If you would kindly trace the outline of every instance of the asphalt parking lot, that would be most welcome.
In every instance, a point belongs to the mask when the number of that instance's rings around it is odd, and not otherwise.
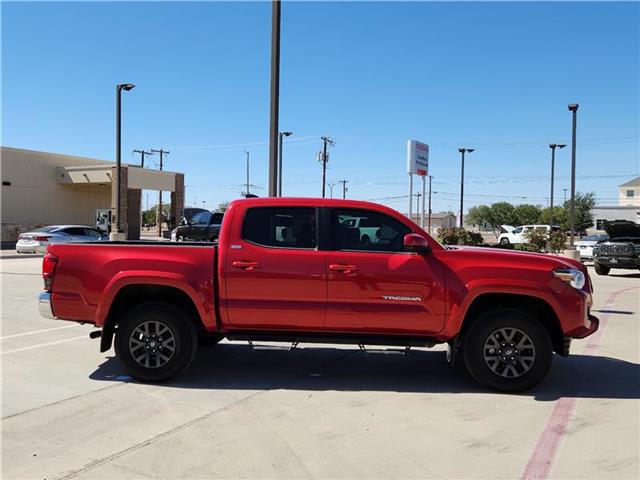
[[[91,327],[39,318],[35,297],[42,287],[39,258],[2,259],[2,478],[111,478],[520,478],[639,479],[640,371],[639,365],[640,273],[616,271],[609,277],[592,276],[595,288],[594,313],[601,318],[601,330],[587,339],[573,343],[571,358],[556,357],[548,378],[533,390],[520,395],[491,394],[475,384],[461,369],[450,370],[444,363],[444,348],[413,350],[406,355],[361,353],[356,347],[317,347],[303,344],[296,351],[252,350],[245,344],[225,343],[200,350],[190,370],[176,381],[161,385],[138,384],[124,375],[112,351],[100,354],[97,341],[87,338]]]

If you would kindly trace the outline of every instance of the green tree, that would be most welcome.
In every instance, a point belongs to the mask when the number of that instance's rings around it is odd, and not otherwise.
[[[217,210],[217,211],[221,212],[225,212],[227,209],[230,203],[230,201],[225,201],[220,203],[219,204]]]
[[[539,221],[542,224],[551,224],[560,226],[563,230],[567,229],[568,220],[567,219],[567,215],[564,207],[560,206],[555,206],[553,209],[553,216],[551,213],[551,208],[549,207],[542,210]]]
[[[479,205],[470,208],[466,216],[466,222],[470,225],[482,228],[486,228],[491,227],[491,207],[486,205]]]
[[[593,226],[593,216],[591,212],[592,209],[595,205],[595,192],[584,193],[576,192],[575,199],[575,231],[582,231]],[[570,215],[571,201],[567,200],[564,205],[564,208],[567,213],[567,219]],[[568,230],[570,226],[567,224],[566,229]]]
[[[535,205],[527,204],[522,204],[515,207],[513,211],[513,225],[516,226],[530,224],[536,224],[539,222],[541,214],[541,209]]]

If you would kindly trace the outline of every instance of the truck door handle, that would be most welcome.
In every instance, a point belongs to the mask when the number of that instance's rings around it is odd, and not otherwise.
[[[251,271],[255,268],[261,267],[259,263],[254,261],[233,261],[232,264],[233,267],[245,269],[247,271]]]
[[[337,271],[344,273],[351,273],[359,269],[358,268],[358,267],[354,265],[344,264],[330,264],[329,267],[330,270]]]

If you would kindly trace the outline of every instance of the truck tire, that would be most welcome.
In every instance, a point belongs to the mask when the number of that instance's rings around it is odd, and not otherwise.
[[[502,245],[509,245],[510,242],[508,238],[504,237],[502,238],[501,238],[499,243]]]
[[[191,364],[197,349],[197,334],[192,321],[184,311],[169,303],[157,302],[147,302],[139,305],[127,313],[116,329],[115,351],[126,372],[133,377],[144,382],[162,382],[180,374]]]
[[[469,372],[476,381],[493,389],[504,392],[514,392],[523,391],[533,387],[543,380],[549,371],[552,361],[552,343],[548,331],[536,318],[524,311],[513,308],[497,308],[486,312],[473,324],[463,340],[463,354],[466,366]]]
[[[608,275],[611,269],[610,267],[602,265],[596,262],[594,262],[594,268],[595,272],[599,275],[604,275],[604,276]]]

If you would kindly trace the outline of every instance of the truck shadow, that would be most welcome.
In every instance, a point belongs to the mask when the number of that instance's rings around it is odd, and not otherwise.
[[[486,389],[474,382],[461,364],[452,369],[445,364],[443,351],[412,350],[406,355],[364,353],[356,349],[318,348],[300,348],[292,351],[274,350],[251,350],[248,346],[226,343],[211,347],[201,348],[190,368],[177,379],[157,385],[161,388],[173,388],[227,390],[294,390],[381,391],[443,394],[448,393],[487,393]],[[616,399],[640,399],[640,365],[608,357],[573,355],[567,358],[556,356],[548,376],[538,387],[519,395],[531,396],[540,401],[551,401],[564,397]],[[89,377],[95,381],[136,382],[124,373],[119,362],[113,357],[109,357]]]

